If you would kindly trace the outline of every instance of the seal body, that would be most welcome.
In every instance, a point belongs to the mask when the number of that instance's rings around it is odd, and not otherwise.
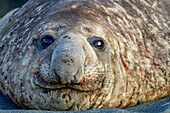
[[[169,56],[169,16],[168,1],[164,0],[153,0],[149,1],[141,0],[137,1],[133,0],[71,0],[67,1],[57,0],[31,0],[22,7],[16,10],[0,22],[0,89],[4,94],[11,98],[14,103],[23,108],[51,110],[83,110],[109,108],[123,108],[133,106],[138,103],[156,100],[170,95]]]

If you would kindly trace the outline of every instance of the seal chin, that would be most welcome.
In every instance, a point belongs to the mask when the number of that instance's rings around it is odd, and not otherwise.
[[[52,82],[48,82],[44,80],[41,76],[37,75],[34,77],[34,83],[38,86],[42,88],[54,90],[63,89],[69,89],[81,91],[94,91],[100,89],[104,80],[105,79],[98,81],[94,81],[93,83],[89,82],[75,83],[63,84]]]

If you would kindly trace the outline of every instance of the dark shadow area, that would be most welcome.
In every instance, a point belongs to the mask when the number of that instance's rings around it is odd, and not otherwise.
[[[0,0],[0,18],[1,18],[7,13],[13,9],[14,9],[21,6],[29,0]]]

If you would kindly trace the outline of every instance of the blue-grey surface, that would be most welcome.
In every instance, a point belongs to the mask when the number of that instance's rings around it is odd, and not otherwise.
[[[136,106],[130,108],[122,109],[115,108],[111,109],[94,110],[81,111],[77,111],[75,112],[74,110],[74,113],[81,113],[79,112],[83,113],[85,112],[87,113],[94,112],[98,113],[102,112],[100,113],[106,112],[110,113],[114,112],[119,113],[129,113],[138,112],[155,113],[162,113],[162,112],[166,113],[170,113],[170,97],[166,97],[168,98],[165,98],[151,102],[145,103],[140,104]],[[37,112],[46,113],[51,113],[55,111],[48,111],[32,110],[25,110],[21,109],[15,105],[6,97],[1,93],[0,94],[0,113],[7,113],[5,112],[12,113],[39,113]],[[64,112],[68,113],[72,113],[73,112],[67,111]],[[64,111],[59,111],[56,113],[60,113]]]
[[[0,18],[4,16],[7,12],[11,11],[11,10],[21,6],[22,5],[29,0],[0,0],[0,6],[1,4],[0,11]]]

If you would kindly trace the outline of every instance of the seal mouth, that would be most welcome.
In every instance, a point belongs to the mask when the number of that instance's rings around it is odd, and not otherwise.
[[[34,83],[38,86],[42,88],[51,89],[51,90],[66,89],[70,89],[82,91],[92,91],[100,89],[102,86],[104,79],[103,79],[96,81],[92,81],[94,82],[90,81],[86,81],[84,78],[83,82],[79,83],[68,83],[64,84],[52,82],[48,82],[43,79],[40,75],[35,75],[34,78]]]

